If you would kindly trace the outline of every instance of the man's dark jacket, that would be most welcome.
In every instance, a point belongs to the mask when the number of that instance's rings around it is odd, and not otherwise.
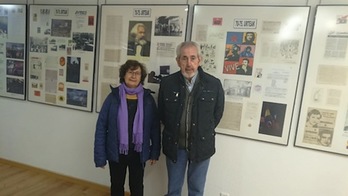
[[[141,56],[149,57],[150,56],[150,52],[151,42],[147,41],[145,45],[142,45],[140,53]],[[132,56],[136,55],[136,48],[137,46],[135,42],[133,41],[132,41],[128,42],[128,44],[127,55],[131,55]]]
[[[196,83],[194,88],[198,88],[193,96],[194,98],[192,107],[191,126],[188,149],[190,161],[199,162],[210,158],[215,152],[215,129],[223,115],[224,105],[224,92],[220,80],[204,72],[200,66],[199,69],[199,81]],[[170,159],[176,163],[177,155],[181,116],[183,112],[183,108],[185,101],[185,93],[187,93],[185,80],[180,71],[175,73],[162,79],[159,91],[158,103],[160,118],[164,125],[164,129],[162,135],[163,153]]]

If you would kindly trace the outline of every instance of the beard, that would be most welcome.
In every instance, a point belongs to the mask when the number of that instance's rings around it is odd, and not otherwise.
[[[186,71],[182,70],[181,72],[184,77],[185,78],[190,81],[191,81],[192,78],[196,75],[198,71],[193,72],[189,71]]]
[[[147,41],[143,38],[136,40],[136,44],[137,43],[142,46],[145,45],[146,45]]]

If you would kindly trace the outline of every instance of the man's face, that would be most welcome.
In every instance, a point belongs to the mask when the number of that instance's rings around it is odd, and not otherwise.
[[[142,26],[138,26],[137,30],[136,39],[137,40],[145,39],[145,28]]]
[[[246,36],[246,40],[251,41],[253,40],[253,34],[252,33],[248,33]]]
[[[330,146],[331,142],[331,134],[329,133],[324,133],[320,136],[320,140],[319,141],[321,145],[326,146]]]
[[[176,59],[177,61],[177,63],[181,70],[181,72],[184,76],[185,78],[190,80],[195,74],[196,73],[200,63],[200,57],[198,56],[198,52],[195,46],[189,46],[181,49],[181,56]]]
[[[243,66],[247,66],[248,65],[248,61],[247,60],[243,60],[242,63]]]
[[[320,124],[321,115],[319,114],[314,114],[310,115],[309,119],[309,123],[313,126],[318,124],[319,122]]]

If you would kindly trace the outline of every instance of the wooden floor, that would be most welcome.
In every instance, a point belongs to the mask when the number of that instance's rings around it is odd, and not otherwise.
[[[76,179],[70,179],[66,177],[35,168],[31,168],[24,165],[13,163],[11,161],[7,161],[0,158],[0,195],[3,196],[106,196],[110,195],[108,188],[103,186],[92,183],[87,182]]]

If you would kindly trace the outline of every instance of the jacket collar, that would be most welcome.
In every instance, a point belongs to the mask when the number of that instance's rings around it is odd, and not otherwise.
[[[112,93],[117,96],[119,96],[119,87],[118,86],[116,87],[112,87],[110,84],[111,93]],[[154,92],[149,89],[145,88],[144,89],[144,96],[149,94],[154,93]]]

